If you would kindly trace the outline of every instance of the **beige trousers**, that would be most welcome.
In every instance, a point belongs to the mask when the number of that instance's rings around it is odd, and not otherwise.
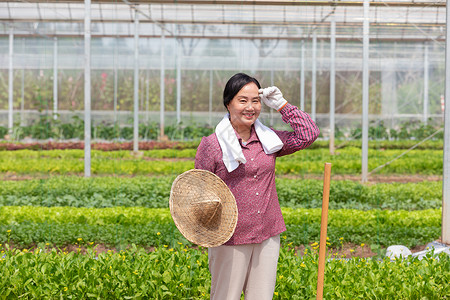
[[[276,280],[277,266],[280,248],[280,234],[266,240],[258,244],[250,244],[231,246],[221,246],[208,249],[209,261],[209,267],[211,275],[211,300],[239,300],[243,291],[246,300],[261,300],[272,299],[274,292]]]

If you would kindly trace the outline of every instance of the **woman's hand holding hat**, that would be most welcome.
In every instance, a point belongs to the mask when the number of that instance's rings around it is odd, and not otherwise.
[[[283,96],[281,92],[276,86],[272,86],[272,87],[265,88],[263,89],[259,89],[259,95],[262,101],[268,106],[279,111],[288,103],[283,97]]]

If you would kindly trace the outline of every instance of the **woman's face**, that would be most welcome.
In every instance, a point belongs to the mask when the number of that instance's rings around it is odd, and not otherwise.
[[[242,87],[242,88],[234,97],[227,106],[230,116],[230,120],[231,124],[235,127],[246,127],[250,128],[254,123],[259,116],[261,109],[261,103],[258,91],[258,88],[256,84],[251,82]]]

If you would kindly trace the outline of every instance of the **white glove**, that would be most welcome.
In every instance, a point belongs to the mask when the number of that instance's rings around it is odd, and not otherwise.
[[[263,89],[259,89],[259,95],[262,101],[268,106],[279,111],[287,104],[287,102],[283,97],[282,93],[281,92],[276,86],[272,86],[272,87],[265,88]]]

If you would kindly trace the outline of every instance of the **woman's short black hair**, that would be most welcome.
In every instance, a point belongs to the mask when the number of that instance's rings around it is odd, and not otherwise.
[[[223,94],[223,102],[226,109],[228,105],[238,92],[247,84],[252,82],[256,84],[259,90],[261,87],[258,81],[258,80],[246,74],[242,73],[237,73],[230,78],[226,84]]]

